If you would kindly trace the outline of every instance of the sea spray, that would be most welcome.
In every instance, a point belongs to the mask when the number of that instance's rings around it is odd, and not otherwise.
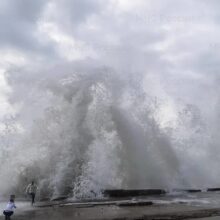
[[[102,189],[111,188],[173,188],[202,186],[216,183],[215,175],[203,172],[204,167],[200,160],[204,159],[210,139],[205,135],[206,127],[200,111],[196,105],[184,103],[169,95],[160,84],[160,79],[142,75],[136,76],[132,73],[121,75],[109,68],[99,68],[92,66],[70,65],[46,69],[42,68],[37,75],[18,71],[12,75],[7,75],[8,83],[13,91],[9,99],[12,106],[16,109],[16,113],[6,121],[2,121],[2,126],[0,154],[3,162],[0,168],[2,195],[12,190],[22,194],[27,183],[33,179],[37,181],[40,190],[39,195],[43,198],[52,198],[65,195],[79,198],[101,196]]]

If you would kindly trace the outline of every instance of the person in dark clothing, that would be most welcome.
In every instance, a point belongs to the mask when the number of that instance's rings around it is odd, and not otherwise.
[[[35,202],[35,197],[37,190],[37,186],[34,182],[33,180],[27,187],[26,189],[26,193],[28,193],[31,197],[31,206],[32,204],[32,207]]]

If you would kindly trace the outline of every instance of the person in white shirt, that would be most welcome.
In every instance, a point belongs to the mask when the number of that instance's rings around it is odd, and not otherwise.
[[[30,195],[31,197],[31,206],[32,204],[32,207],[35,202],[35,197],[37,190],[37,186],[34,182],[33,180],[27,187],[26,189],[26,193]]]
[[[6,206],[6,207],[3,212],[3,213],[5,216],[5,220],[10,220],[10,216],[12,216],[14,212],[14,210],[16,207],[15,202],[14,204],[14,200],[15,199],[11,198],[7,205]]]

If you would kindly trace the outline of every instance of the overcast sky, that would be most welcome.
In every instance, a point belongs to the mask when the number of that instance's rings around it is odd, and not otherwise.
[[[162,79],[178,86],[169,88],[171,93],[176,93],[178,87],[184,85],[184,89],[178,92],[180,96],[189,96],[187,87],[191,91],[199,84],[215,95],[216,90],[212,91],[213,85],[218,85],[219,77],[220,25],[220,2],[216,0],[134,0],[47,0],[0,0],[0,7],[0,110],[0,115],[13,111],[7,101],[8,95],[14,91],[7,84],[4,74],[10,72],[10,78],[16,77],[14,70],[32,69],[34,75],[38,77],[37,70],[43,67],[70,62],[94,60],[101,65],[109,66],[119,71],[128,69],[138,73],[146,72],[157,75]],[[195,88],[194,93],[200,93]]]

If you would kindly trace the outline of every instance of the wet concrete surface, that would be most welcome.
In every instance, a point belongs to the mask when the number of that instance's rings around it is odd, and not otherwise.
[[[220,210],[212,209],[206,209],[195,207],[188,206],[181,204],[175,205],[156,205],[144,207],[120,207],[113,205],[105,206],[83,207],[79,208],[72,205],[64,206],[61,207],[57,206],[42,208],[37,208],[37,207],[33,210],[25,211],[21,213],[16,213],[13,219],[22,220],[30,219],[37,220],[59,220],[63,219],[70,220],[113,220],[111,219],[118,220],[138,220],[144,219],[149,220],[162,219],[166,220],[183,219],[189,219],[203,217],[208,217],[214,215],[220,215]]]
[[[220,220],[220,216],[216,216],[214,217],[200,218],[194,219],[196,218],[192,219],[188,219],[191,220]]]
[[[139,220],[143,219],[151,220],[162,219],[166,220],[187,219],[220,220],[220,192],[203,192],[201,193],[176,193],[167,195],[153,196],[142,196],[130,198],[107,199],[103,200],[77,201],[69,199],[61,201],[39,202],[32,208],[29,203],[19,203],[23,206],[18,207],[12,219],[23,220],[58,220],[63,219],[70,220],[113,220],[111,219],[120,220]],[[0,219],[4,219],[2,215]]]

